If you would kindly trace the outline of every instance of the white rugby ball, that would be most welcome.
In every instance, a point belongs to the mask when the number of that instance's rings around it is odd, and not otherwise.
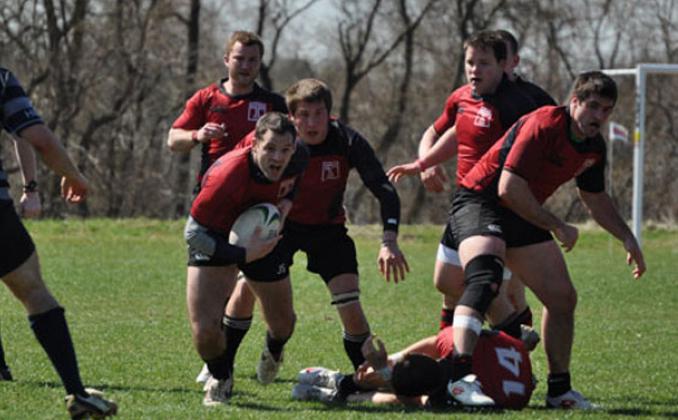
[[[259,203],[249,208],[240,214],[232,226],[229,236],[229,243],[235,245],[243,246],[247,243],[253,234],[257,226],[261,226],[261,237],[264,239],[271,239],[277,235],[280,227],[281,216],[279,210],[275,205],[268,203]]]

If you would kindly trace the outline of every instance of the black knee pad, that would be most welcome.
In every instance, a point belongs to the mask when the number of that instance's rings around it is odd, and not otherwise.
[[[480,255],[471,260],[466,266],[464,270],[465,280],[465,290],[458,304],[473,308],[484,315],[493,299],[497,296],[503,277],[503,262],[498,256],[490,255]]]

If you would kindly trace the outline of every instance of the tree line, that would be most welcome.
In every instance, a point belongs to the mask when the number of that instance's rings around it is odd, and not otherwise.
[[[676,0],[400,0],[235,0],[227,2],[200,0],[19,0],[0,4],[0,64],[16,73],[49,127],[58,135],[95,189],[89,201],[75,209],[66,207],[58,197],[58,179],[41,170],[40,189],[46,216],[61,217],[69,213],[100,217],[184,217],[191,200],[198,155],[173,155],[165,146],[168,129],[194,91],[224,76],[223,48],[229,33],[240,28],[258,33],[267,45],[260,80],[262,86],[280,92],[297,79],[313,76],[328,81],[335,94],[333,114],[355,127],[369,139],[385,167],[414,158],[421,135],[440,113],[448,93],[464,83],[462,41],[477,30],[504,28],[514,33],[521,45],[520,74],[542,86],[560,102],[565,100],[575,74],[588,69],[630,68],[641,62],[678,63],[678,5]],[[651,220],[674,222],[678,216],[678,112],[671,102],[678,94],[678,75],[648,77],[644,215]],[[444,221],[449,194],[428,194],[415,178],[398,184],[405,223]],[[610,190],[624,217],[629,217],[632,188],[632,145],[614,143]],[[345,203],[354,224],[378,221],[378,205],[356,180],[350,181]],[[631,129],[634,124],[635,90],[633,77],[617,77],[621,97],[612,119]],[[588,218],[570,186],[566,186],[548,202],[551,209],[571,222]],[[2,157],[16,195],[21,186],[9,141],[0,142]],[[453,175],[454,161],[445,168]]]

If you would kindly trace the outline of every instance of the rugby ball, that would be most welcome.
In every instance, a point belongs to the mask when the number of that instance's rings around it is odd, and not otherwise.
[[[276,236],[279,232],[281,217],[279,210],[275,205],[268,203],[259,203],[249,208],[239,215],[232,227],[229,236],[229,243],[235,245],[243,246],[247,244],[254,232],[257,226],[261,227],[261,237],[264,239],[270,239]]]

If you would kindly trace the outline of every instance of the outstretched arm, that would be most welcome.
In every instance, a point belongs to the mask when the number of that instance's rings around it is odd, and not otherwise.
[[[614,206],[609,195],[605,192],[592,193],[579,189],[579,195],[593,218],[598,224],[622,242],[624,247],[627,252],[627,264],[635,263],[633,274],[634,278],[640,278],[646,270],[646,267],[643,254],[635,237]]]
[[[22,176],[24,188],[20,201],[21,213],[23,217],[30,218],[35,218],[40,216],[42,207],[39,195],[37,189],[37,165],[35,153],[33,148],[30,144],[18,137],[13,137],[15,144],[15,149]]]

